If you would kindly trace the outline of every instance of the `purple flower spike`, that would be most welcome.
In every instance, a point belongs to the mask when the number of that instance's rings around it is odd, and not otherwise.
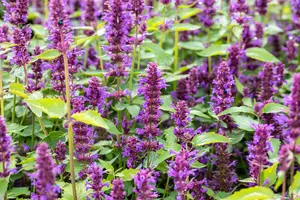
[[[293,159],[293,146],[289,144],[285,144],[281,145],[281,148],[280,148],[278,157],[280,165],[280,170],[286,172],[290,167],[292,163]]]
[[[197,153],[196,151],[189,152],[188,150],[182,149],[175,157],[174,161],[170,163],[170,166],[168,172],[169,177],[173,177],[175,185],[174,189],[179,192],[178,193],[177,200],[184,200],[184,196],[193,186],[193,182],[189,181],[189,177],[194,175],[196,169],[192,169],[191,164],[195,161]]]
[[[66,144],[64,143],[60,140],[59,140],[56,146],[54,151],[56,155],[55,157],[59,162],[60,160],[60,162],[65,160],[66,158],[66,153],[67,149],[66,148]]]
[[[98,18],[98,17],[100,14],[99,9],[100,11],[100,9],[97,4],[95,0],[86,0],[85,2],[83,15],[82,16],[82,21],[85,25],[90,26],[91,26],[95,29],[96,29]],[[89,36],[93,35],[94,33],[94,31],[92,30],[85,30],[84,33]]]
[[[290,108],[289,119],[290,117],[289,124],[290,128],[291,128],[289,137],[292,141],[296,141],[300,136],[300,125],[299,127],[300,121],[300,78],[300,74],[295,74],[293,77],[292,89],[291,93]]]
[[[255,3],[255,7],[257,12],[261,15],[266,15],[267,12],[268,0],[256,0]]]
[[[192,129],[191,128],[187,128],[187,126],[190,120],[189,116],[189,109],[187,103],[184,101],[179,101],[176,106],[175,109],[175,113],[171,114],[173,115],[171,116],[174,121],[175,126],[174,133],[178,138],[184,141],[189,141],[193,138],[194,134]]]
[[[264,168],[264,166],[269,164],[268,160],[268,151],[271,150],[270,142],[269,144],[268,140],[269,140],[271,136],[271,132],[273,131],[273,125],[259,124],[254,127],[255,129],[254,137],[252,142],[248,143],[248,150],[249,154],[248,159],[250,167],[250,174],[257,184],[259,185],[258,181],[259,179],[260,173]]]
[[[276,84],[277,87],[281,87],[284,81],[284,71],[285,65],[283,63],[279,62],[275,67],[274,72],[274,79],[276,80],[274,80]]]
[[[28,0],[3,0],[3,4],[5,7],[4,19],[5,21],[17,26],[22,25],[23,25],[27,22],[28,8],[29,4]]]
[[[203,4],[202,8],[203,8],[202,12],[200,14],[200,20],[206,28],[213,26],[214,22],[213,18],[216,13],[216,10],[214,6],[215,2],[215,0],[202,0],[202,4]]]
[[[26,90],[31,93],[35,91],[39,91],[40,89],[44,87],[44,82],[41,81],[41,80],[43,76],[43,70],[42,65],[43,67],[43,61],[39,59],[32,63],[32,72],[34,73],[28,73],[28,79],[29,77],[28,84],[26,87]],[[38,45],[34,50],[34,54],[35,56],[41,54],[39,53],[43,53]]]
[[[112,199],[113,200],[124,200],[126,196],[126,193],[124,189],[124,182],[120,179],[114,179],[112,183],[112,190],[110,195]]]
[[[28,46],[27,48],[28,43],[31,38],[31,29],[28,27],[26,26],[21,29],[22,28],[14,28],[13,31],[13,43],[18,45],[12,48],[14,53],[14,56],[12,60],[13,63],[19,66],[23,66],[27,64],[29,62],[30,58],[28,51]]]
[[[54,187],[56,173],[55,170],[55,164],[50,154],[50,150],[48,147],[47,143],[43,142],[38,146],[36,151],[37,155],[36,162],[36,172],[33,176],[34,180],[33,185],[34,185],[36,189],[36,193],[32,194],[32,199],[34,200],[49,199],[53,199],[53,200],[57,199],[57,189],[58,188]]]
[[[295,59],[297,51],[295,44],[295,42],[296,44],[295,39],[291,39],[286,42],[286,47],[282,48],[286,51],[286,54],[289,60],[291,60]]]
[[[261,80],[261,88],[260,99],[262,102],[270,100],[273,96],[276,91],[274,88],[274,83],[275,85],[273,72],[274,66],[272,63],[266,63],[263,67],[263,69],[259,76]]]
[[[7,130],[4,118],[0,116],[0,163],[3,168],[1,172],[0,173],[0,179],[8,177],[11,172],[11,170],[9,170],[10,160],[12,150],[13,152],[12,140],[11,135],[10,137],[7,133]]]
[[[214,111],[216,115],[225,110],[231,106],[234,100],[234,98],[232,94],[232,89],[235,83],[229,67],[225,61],[224,61],[222,62],[221,62],[218,69],[216,78],[213,81],[213,90],[211,98],[211,104],[213,111]]]
[[[150,62],[147,67],[146,72],[147,73],[146,77],[140,79],[140,82],[138,90],[138,94],[144,94],[145,103],[143,105],[143,110],[140,115],[139,118],[144,125],[144,129],[137,129],[137,134],[141,135],[145,139],[151,140],[160,134],[160,129],[159,131],[158,125],[161,114],[159,108],[162,103],[160,97],[162,89],[166,88],[166,84],[162,76],[161,72],[158,68],[157,64]]]
[[[292,20],[294,24],[297,28],[300,28],[300,1],[298,0],[291,0],[290,3],[291,1],[292,15]]]
[[[103,187],[108,187],[108,183],[103,184],[102,182],[103,176],[103,172],[100,166],[99,166],[95,163],[94,163],[90,165],[88,169],[88,173],[90,180],[91,181],[87,183],[87,190],[91,189],[92,191],[93,189],[92,197],[96,200],[101,200],[106,197],[106,196],[102,190]]]
[[[158,197],[158,194],[156,193],[156,189],[155,185],[159,174],[158,172],[154,172],[152,169],[146,168],[148,169],[140,169],[140,171],[135,175],[134,180],[135,187],[133,190],[136,195],[137,193],[137,200],[150,200],[154,199]]]
[[[239,76],[239,66],[240,60],[239,62],[241,55],[242,57],[242,53],[238,44],[236,43],[232,45],[228,48],[229,55],[228,60],[228,65],[231,70],[231,74],[237,77]]]

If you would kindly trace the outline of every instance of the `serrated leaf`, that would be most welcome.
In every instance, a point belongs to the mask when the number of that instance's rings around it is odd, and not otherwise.
[[[277,35],[279,33],[283,32],[283,29],[282,29],[276,25],[274,24],[271,24],[267,25],[264,29],[264,33],[268,35]]]
[[[30,195],[30,192],[28,187],[13,187],[12,189],[7,192],[7,198],[10,199],[16,199],[18,196],[25,195],[27,196]]]
[[[271,199],[274,195],[273,191],[266,187],[256,186],[254,187],[243,189],[234,193],[234,194],[226,198],[222,199],[223,200],[256,200],[254,199],[264,200]]]
[[[268,103],[267,105],[266,103],[262,109],[262,113],[278,113],[282,112],[287,113],[289,112],[289,108],[288,107],[281,104],[275,103]]]
[[[119,177],[124,181],[131,181],[133,179],[134,175],[136,175],[139,170],[140,169],[126,169],[121,172],[116,174],[117,177]]]
[[[25,102],[31,106],[32,106],[39,109],[45,113],[49,115],[50,118],[61,118],[65,116],[67,112],[67,105],[63,100],[56,98],[43,98],[41,99],[26,99]]]
[[[190,114],[193,115],[207,119],[211,119],[211,117],[207,115],[200,111],[196,110],[192,110],[191,109]]]
[[[222,135],[214,133],[215,132],[208,132],[201,134],[197,135],[193,138],[192,143],[195,146],[201,146],[214,143],[229,143],[230,141],[231,140]]]
[[[205,167],[206,165],[203,164],[198,161],[194,161],[196,162],[191,163],[191,167],[194,168],[200,169]]]
[[[109,162],[99,159],[100,163],[100,167],[101,165],[102,169],[106,169],[108,172],[108,173],[112,174],[110,173],[114,173],[114,167]]]
[[[51,148],[54,148],[59,140],[62,140],[60,141],[64,142],[66,141],[65,137],[66,135],[67,134],[61,131],[53,131],[49,133],[42,141],[46,142]]]
[[[243,133],[228,133],[228,135],[231,141],[230,143],[233,145],[238,143],[243,139],[245,134]]]
[[[47,37],[48,32],[45,26],[40,25],[36,24],[32,24],[30,27],[33,31],[35,35],[39,37],[40,38],[44,39],[45,37],[46,35]]]
[[[277,181],[275,185],[275,190],[277,190],[282,184],[285,177],[285,172],[283,171],[279,171],[277,175],[278,179],[277,177]]]
[[[249,117],[240,115],[233,115],[231,116],[234,121],[238,126],[238,128],[243,130],[250,131],[254,131],[253,126],[254,125],[259,123],[255,120]]]
[[[16,44],[15,44],[7,42],[2,42],[4,43],[0,43],[0,47],[3,49],[7,49],[18,45]]]
[[[4,199],[4,196],[7,190],[9,181],[9,178],[1,178],[0,181],[0,199]]]
[[[130,114],[133,118],[137,116],[138,115],[140,111],[140,107],[137,105],[130,105],[125,107],[127,108],[127,109]]]
[[[167,64],[172,62],[172,56],[168,54],[157,44],[150,42],[144,42],[142,45],[142,47],[149,51],[153,52],[155,55],[160,61],[161,62]]]
[[[27,104],[31,111],[38,117],[42,117],[42,110],[40,110],[40,109],[30,105],[31,104]],[[36,100],[41,99],[43,98],[43,94],[41,92],[37,91],[38,92],[35,92],[29,95],[29,99],[34,99]]]
[[[19,124],[7,122],[6,123],[7,132],[12,133],[18,133],[22,131],[23,130],[29,126],[23,126]]]
[[[212,45],[202,51],[201,52],[197,52],[198,55],[204,57],[208,57],[220,55],[225,55],[229,52],[227,52],[227,47],[228,49],[229,45]]]
[[[200,12],[201,12],[201,10],[197,8],[188,8],[184,9],[181,9],[179,13],[178,14],[180,18],[180,20],[188,19],[189,18],[193,16],[194,16]]]
[[[264,169],[261,173],[261,182],[260,184],[265,186],[268,187],[272,186],[276,181],[277,177],[276,170],[277,170],[278,162],[277,162],[272,165],[273,166],[266,168],[268,169]]]
[[[52,60],[60,56],[61,54],[61,52],[55,49],[50,49],[43,51],[41,54],[37,55],[34,57],[35,59],[48,60]]]
[[[103,119],[107,126],[106,130],[110,133],[114,135],[120,135],[122,134],[117,128],[114,123],[107,119],[103,118]]]
[[[25,92],[25,89],[23,85],[19,83],[11,83],[9,88],[9,92],[12,94],[19,96],[26,99],[28,98],[28,96]]]
[[[73,114],[72,117],[73,118],[77,121],[90,125],[98,127],[101,127],[107,129],[109,128],[102,117],[101,116],[97,111],[93,110],[86,110],[81,112]]]
[[[197,30],[201,28],[201,26],[197,25],[195,25],[187,23],[181,23],[177,24],[173,24],[171,30],[172,31],[179,31],[177,32],[186,31],[192,31]]]
[[[254,59],[264,62],[271,62],[273,63],[280,62],[277,58],[265,49],[263,48],[254,47],[252,48],[248,48],[246,51],[246,56],[247,56]]]
[[[87,45],[96,39],[96,36],[94,35],[91,36],[77,39],[75,42],[76,46],[79,46],[83,44],[83,47],[87,46]]]
[[[190,75],[186,74],[180,74],[176,75],[172,74],[168,74],[168,75],[163,77],[166,82],[167,83],[177,81],[188,77]]]
[[[243,106],[239,106],[241,107],[232,107],[225,110],[217,115],[217,116],[221,116],[229,114],[242,113],[249,113],[255,115],[254,109],[249,107]]]
[[[172,97],[169,95],[163,95],[162,97],[161,95],[162,103],[163,103],[160,107],[161,110],[170,112],[174,112],[175,110],[172,106]]]
[[[289,194],[291,195],[292,193],[297,194],[299,194],[300,192],[300,173],[298,170],[294,176],[293,182],[291,186],[290,187]]]
[[[243,31],[243,27],[241,26],[233,26],[232,28],[232,32],[237,39],[240,39],[241,35]]]

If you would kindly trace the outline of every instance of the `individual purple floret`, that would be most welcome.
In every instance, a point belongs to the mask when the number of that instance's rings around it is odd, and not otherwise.
[[[188,82],[186,87],[187,87],[188,94],[190,95],[192,99],[189,100],[195,100],[193,99],[195,95],[196,95],[198,91],[198,87],[200,83],[199,82],[199,71],[197,67],[192,67],[194,68],[190,69],[188,78]]]
[[[296,74],[293,76],[293,80],[291,94],[291,99],[289,104],[290,110],[289,114],[290,120],[289,119],[290,132],[289,136],[293,143],[294,142],[300,137],[300,125],[299,127],[300,121],[300,78],[300,74]]]
[[[194,134],[192,129],[191,128],[187,128],[187,126],[190,121],[189,113],[189,109],[187,103],[184,101],[178,101],[175,108],[175,113],[173,113],[172,112],[171,117],[174,121],[175,126],[174,130],[174,134],[180,139],[185,142],[189,141],[193,138]]]
[[[9,169],[11,154],[12,150],[13,152],[12,137],[7,134],[7,130],[4,118],[0,116],[0,163],[2,167],[1,171],[0,172],[0,179],[8,177],[12,171]]]
[[[260,184],[260,173],[264,168],[264,166],[269,164],[268,159],[268,151],[272,149],[271,148],[270,144],[268,141],[271,136],[271,132],[273,131],[273,125],[259,124],[255,126],[254,127],[255,131],[253,141],[248,143],[248,150],[249,154],[248,158],[250,169],[250,175],[259,186]]]
[[[215,0],[202,0],[202,4],[203,4],[202,8],[203,8],[202,12],[198,15],[200,15],[200,20],[206,28],[211,27],[214,23],[213,17],[215,16],[216,12],[216,10],[214,6],[215,2]]]
[[[286,172],[290,167],[293,161],[293,156],[294,158],[293,152],[293,148],[291,144],[282,144],[278,153],[278,157],[280,165],[280,170]]]
[[[138,90],[138,94],[144,94],[145,103],[143,105],[143,109],[139,116],[139,120],[143,123],[144,127],[141,129],[137,129],[137,134],[148,140],[152,141],[152,139],[160,134],[160,131],[158,127],[159,120],[162,113],[159,109],[163,101],[160,99],[161,91],[162,89],[166,88],[166,84],[158,67],[156,63],[150,62],[146,70],[147,75],[140,79],[139,87]]]
[[[260,99],[262,102],[270,100],[273,96],[276,91],[274,87],[275,83],[274,80],[274,76],[273,72],[274,66],[272,63],[265,63],[265,64],[263,67],[262,71],[259,75],[259,76],[261,80],[261,88]]]
[[[285,65],[283,63],[279,62],[280,63],[277,63],[274,69],[274,82],[275,82],[277,87],[280,88],[282,85],[284,81],[284,71]]]
[[[258,22],[256,22],[255,25],[255,36],[258,38],[263,38],[264,33],[263,24]]]
[[[140,170],[134,177],[134,182],[135,186],[133,190],[133,191],[137,196],[137,200],[151,200],[157,198],[158,196],[155,185],[156,185],[157,178],[159,175],[159,173],[152,170],[153,169],[147,168],[145,169],[140,169]]]
[[[232,94],[232,89],[235,83],[229,67],[225,61],[221,62],[217,71],[217,75],[215,79],[213,81],[213,89],[211,99],[211,103],[213,111],[217,114],[229,108],[232,104],[234,100],[234,98]]]
[[[66,154],[67,148],[66,150],[66,145],[67,144],[63,143],[60,139],[56,145],[54,152],[56,154],[55,157],[59,162],[60,160],[60,162],[65,160],[66,158]]]
[[[118,76],[118,77],[127,75],[126,69],[131,65],[131,59],[126,55],[132,51],[132,47],[128,44],[130,40],[129,34],[132,28],[133,20],[130,12],[126,11],[126,3],[121,0],[110,0],[110,9],[105,13],[104,20],[107,22],[106,27],[106,32],[105,37],[109,44],[106,48],[108,56],[110,56],[111,63],[109,65],[109,71],[106,76]]]
[[[257,12],[261,15],[266,15],[267,12],[268,0],[255,0],[255,7]]]
[[[133,168],[136,166],[136,162],[140,161],[139,154],[143,152],[145,152],[144,151],[141,146],[142,142],[139,138],[132,136],[128,136],[130,137],[123,137],[122,140],[122,157],[128,157],[127,162],[126,161],[128,169],[129,168]]]
[[[26,86],[26,90],[31,93],[35,91],[39,91],[40,89],[44,87],[44,82],[42,82],[43,73],[43,69],[42,64],[43,66],[43,61],[39,59],[37,60],[31,64],[32,68],[31,68],[33,73],[28,73],[28,85]],[[34,56],[38,55],[43,52],[42,51],[39,46],[36,46],[33,53]]]
[[[31,37],[31,29],[28,27],[26,26],[22,28],[13,28],[13,32],[12,41],[14,44],[17,44],[17,46],[14,46],[12,49],[14,53],[14,55],[12,59],[12,63],[17,65],[19,66],[23,66],[27,64],[29,62],[30,58],[28,51],[28,42],[30,41]]]
[[[57,187],[54,186],[56,173],[55,168],[55,164],[51,156],[47,143],[43,142],[44,143],[39,144],[36,151],[37,155],[36,160],[36,173],[31,177],[35,179],[34,180],[33,184],[35,187],[36,191],[30,197],[34,200],[49,199],[53,199],[53,200],[57,199],[57,191],[58,193]]]
[[[85,97],[90,107],[94,108],[98,108],[98,112],[102,114],[104,113],[105,103],[105,99],[109,97],[109,93],[107,91],[106,93],[106,88],[101,86],[101,84],[100,80],[96,77],[91,77],[89,81],[88,82],[88,87],[84,89],[85,93]]]
[[[106,197],[105,193],[102,191],[103,187],[107,187],[109,186],[108,183],[102,183],[103,176],[103,172],[100,166],[99,167],[96,163],[92,163],[89,167],[87,172],[90,180],[87,184],[87,190],[93,190],[92,197],[96,200],[101,200]]]
[[[121,179],[117,178],[112,181],[112,190],[110,194],[110,195],[112,199],[113,200],[124,200],[126,196],[126,193],[124,189],[124,183]]]
[[[4,21],[9,22],[14,25],[19,26],[19,25],[23,25],[27,22],[28,8],[29,4],[28,0],[3,0],[3,4],[5,8],[4,17]]]
[[[185,199],[185,195],[193,186],[193,182],[188,178],[190,178],[194,175],[195,169],[192,169],[191,164],[195,161],[197,153],[196,151],[190,151],[183,149],[175,156],[175,160],[171,162],[169,167],[168,174],[170,178],[171,176],[174,180],[175,185],[174,188],[178,193],[177,200],[183,200]]]

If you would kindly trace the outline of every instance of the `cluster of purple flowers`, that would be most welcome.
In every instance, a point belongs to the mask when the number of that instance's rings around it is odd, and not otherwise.
[[[133,190],[134,192],[137,196],[137,200],[149,200],[154,199],[158,197],[158,194],[156,193],[156,189],[155,185],[157,180],[157,178],[159,175],[159,173],[152,170],[153,169],[147,168],[145,169],[140,169],[140,171],[135,175],[134,180],[135,187]]]
[[[200,14],[200,20],[206,28],[207,28],[211,27],[214,23],[214,19],[213,18],[216,13],[216,10],[214,6],[215,2],[215,0],[202,0],[203,7],[202,5],[203,10]]]
[[[23,25],[27,22],[28,8],[29,4],[28,0],[15,0],[17,1],[9,0],[3,0],[3,4],[5,7],[6,11],[4,14],[4,19],[5,21],[17,26],[22,25]]]
[[[243,24],[249,21],[249,17],[247,16],[249,13],[249,6],[248,6],[246,1],[244,0],[237,0],[236,2],[230,1],[230,7],[229,12],[230,10],[232,20],[237,20],[235,21],[239,24]]]

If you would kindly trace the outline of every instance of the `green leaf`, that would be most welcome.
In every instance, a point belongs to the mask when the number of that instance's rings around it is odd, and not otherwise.
[[[72,117],[73,118],[77,121],[90,125],[92,125],[97,127],[101,127],[107,129],[109,128],[102,117],[101,116],[97,111],[93,110],[86,110],[81,112],[73,114]]]
[[[117,177],[119,177],[124,181],[130,181],[132,180],[134,175],[138,173],[137,172],[140,170],[138,169],[126,169],[121,172],[116,174]]]
[[[128,111],[133,118],[137,116],[138,115],[140,111],[140,107],[137,105],[130,105],[126,107]]]
[[[171,95],[165,95],[161,96],[161,98],[163,103],[160,107],[161,110],[170,112],[174,112],[175,110],[176,109],[172,108],[172,99]]]
[[[142,45],[142,47],[149,51],[153,52],[155,55],[160,61],[161,62],[167,64],[172,62],[172,56],[168,54],[157,44],[150,42],[144,42]]]
[[[34,35],[38,36],[38,37],[43,39],[47,37],[48,32],[45,26],[40,25],[36,24],[33,24],[29,27],[33,30],[34,34]]]
[[[269,103],[265,105],[264,106],[262,109],[262,113],[277,113],[282,112],[287,113],[289,112],[289,108],[288,107],[281,104],[275,103]]]
[[[243,133],[229,133],[228,135],[231,141],[230,143],[233,145],[238,143],[243,139],[245,134]]]
[[[12,94],[19,96],[26,99],[28,98],[28,96],[25,92],[25,89],[23,85],[19,83],[11,83],[9,88],[9,92]]]
[[[101,165],[102,169],[106,169],[107,170],[109,174],[114,173],[114,167],[111,165],[113,164],[111,164],[107,161],[106,161],[99,159],[100,163],[100,167]]]
[[[61,54],[61,52],[55,49],[49,49],[42,52],[42,53],[34,57],[35,59],[48,60],[52,60],[60,56]]]
[[[279,171],[277,175],[278,178],[276,183],[275,186],[275,190],[279,190],[278,189],[282,184],[285,177],[285,172],[283,171]]]
[[[276,169],[277,171],[278,162],[274,163],[271,167],[267,167],[269,168],[263,170],[261,174],[261,185],[263,185],[267,187],[269,187],[273,185],[274,184],[275,184],[277,178]]]
[[[289,194],[291,195],[292,193],[297,194],[299,194],[300,192],[300,173],[298,170],[294,176],[294,179],[292,185],[290,187]]]
[[[174,133],[174,128],[173,126],[165,130],[163,134],[165,135],[166,139],[165,144],[164,142],[165,149],[169,150],[169,151],[173,150],[171,151],[179,152],[181,150],[181,146],[176,142],[177,140],[177,138]]]
[[[238,25],[232,27],[232,32],[237,39],[240,39],[241,35],[243,31],[243,27]]]
[[[4,199],[4,196],[7,190],[8,184],[9,182],[9,178],[1,178],[0,181],[0,199]]]
[[[252,177],[248,177],[250,178],[247,178],[239,180],[239,182],[246,183],[255,183],[254,179]]]
[[[242,101],[244,105],[249,107],[253,107],[253,104],[251,98],[245,97],[247,98],[243,98]]]
[[[244,106],[239,106],[241,107],[233,107],[229,108],[218,114],[218,116],[221,116],[229,114],[240,113],[249,113],[255,115],[253,108],[248,107]]]
[[[42,117],[42,110],[40,110],[40,109],[30,105],[31,104],[27,104],[31,111],[38,117]],[[34,100],[42,99],[43,97],[42,93],[38,91],[36,92],[35,92],[31,94],[30,93],[29,99],[36,99]]]
[[[157,167],[159,164],[173,156],[170,152],[171,151],[166,151],[162,149],[159,150],[154,153],[153,152],[153,156],[151,164],[151,168],[153,168],[153,169]]]
[[[113,124],[110,120],[103,118],[104,121],[107,126],[106,130],[110,133],[114,135],[120,135],[122,134],[117,128],[114,123]]]
[[[205,167],[206,165],[203,164],[198,161],[194,161],[196,162],[191,163],[191,167],[194,168],[200,169]]]
[[[271,24],[267,25],[264,29],[264,33],[268,35],[277,35],[278,33],[282,33],[283,31],[283,29],[282,29],[276,25],[274,24]]]
[[[205,49],[205,47],[201,42],[197,41],[190,41],[186,42],[179,42],[178,45],[180,47],[186,49],[198,51]]]
[[[96,35],[91,35],[93,36],[85,37],[77,39],[76,40],[75,42],[76,46],[79,46],[83,44],[83,47],[87,46],[87,45],[96,39]]]
[[[190,113],[191,115],[195,115],[199,117],[207,119],[211,119],[211,117],[207,115],[200,111],[196,110],[191,110]]]
[[[88,192],[86,190],[86,183],[83,181],[79,182],[76,182],[77,200],[86,200],[86,199]],[[74,198],[72,190],[72,184],[63,182],[63,186],[61,186],[62,190],[62,200],[74,200]]]
[[[270,138],[269,141],[271,145],[272,150],[270,150],[268,151],[269,159],[270,162],[276,162],[278,158],[278,152],[280,148],[281,143],[279,139],[274,138]]]
[[[214,133],[215,132],[208,132],[201,134],[197,135],[193,138],[192,143],[195,146],[201,146],[214,143],[229,143],[230,141],[231,140],[222,135]]]
[[[220,55],[226,55],[227,53],[227,48],[230,46],[228,45],[212,45],[202,51],[201,52],[197,52],[198,55],[204,57],[208,57]]]
[[[12,133],[18,133],[25,129],[26,127],[27,129],[27,126],[23,126],[19,124],[14,123],[6,122],[7,132]]]
[[[190,75],[186,74],[180,74],[176,75],[172,74],[168,74],[168,75],[163,77],[167,83],[177,81],[188,77]]]
[[[201,10],[197,8],[187,8],[185,9],[181,9],[178,14],[180,18],[180,20],[188,19],[189,18],[193,16],[194,16],[200,12],[201,12]]]
[[[54,148],[59,140],[62,140],[60,141],[64,142],[66,141],[65,137],[66,135],[67,134],[61,131],[53,131],[49,133],[50,134],[46,136],[43,140],[45,142],[52,148]]]
[[[254,131],[253,127],[252,126],[256,124],[257,124],[259,123],[255,120],[249,117],[240,115],[233,115],[231,116],[234,121],[238,126],[238,128],[243,130],[250,131]]]
[[[67,112],[67,105],[63,100],[56,98],[43,98],[41,99],[26,99],[25,102],[31,106],[39,109],[49,115],[50,118],[61,118],[65,116]]]
[[[29,196],[30,194],[29,188],[27,187],[13,187],[12,189],[7,192],[7,195],[8,199],[15,199],[19,196],[24,195]]]
[[[4,43],[0,43],[1,50],[2,49],[7,49],[18,45],[16,44],[15,44],[7,42],[2,42]]]
[[[234,77],[237,89],[240,94],[243,94],[244,87],[237,77]]]
[[[247,56],[254,59],[264,62],[274,62],[272,63],[281,62],[278,59],[265,49],[263,48],[254,47],[252,48],[248,48],[246,51],[246,56]]]
[[[201,28],[201,26],[197,25],[195,25],[187,23],[181,23],[177,24],[173,24],[171,30],[172,31],[179,31],[177,32],[186,31],[192,31],[197,30]]]
[[[224,200],[264,200],[271,199],[274,195],[273,191],[266,187],[256,186],[254,187],[243,189],[234,193],[234,194],[228,197],[223,199]]]

